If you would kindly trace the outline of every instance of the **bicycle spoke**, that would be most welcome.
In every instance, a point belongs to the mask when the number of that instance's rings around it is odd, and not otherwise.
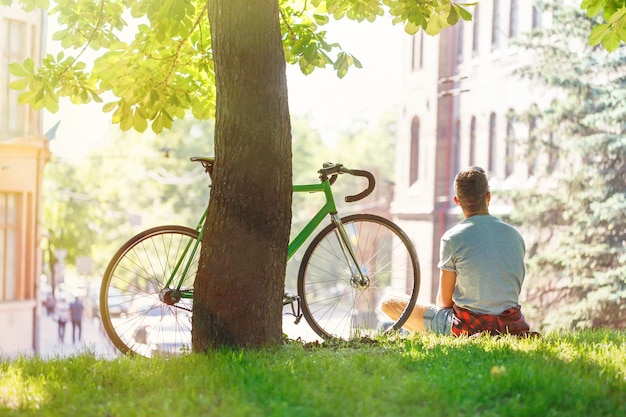
[[[370,336],[387,329],[398,329],[408,316],[417,296],[419,281],[419,270],[416,256],[410,241],[395,224],[378,216],[368,215],[353,215],[342,219],[344,229],[356,258],[356,266],[343,247],[334,225],[328,226],[317,235],[307,250],[302,262],[298,279],[298,290],[301,297],[303,314],[313,330],[323,338],[339,338],[348,339],[359,336]],[[410,305],[404,315],[395,322],[383,316],[378,308],[387,291],[392,290],[403,293]],[[403,266],[399,259],[407,259]]]
[[[192,229],[176,226],[167,226],[148,230],[134,237],[121,248],[111,261],[103,279],[101,301],[101,310],[104,327],[114,344],[124,353],[149,357],[156,355],[174,355],[191,348],[191,319],[192,301],[188,298],[175,299],[166,297],[162,292],[170,292],[180,288],[192,292],[197,267],[199,250],[195,252],[192,260],[185,249],[198,237],[198,232]],[[181,258],[182,262],[169,289],[165,288]]]

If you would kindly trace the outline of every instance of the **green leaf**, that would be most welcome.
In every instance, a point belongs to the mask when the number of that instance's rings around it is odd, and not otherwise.
[[[469,11],[462,7],[458,5],[454,5],[452,6],[456,8],[459,13],[462,19],[466,21],[471,21],[472,19],[472,15]],[[475,3],[471,4],[465,4],[468,6],[473,6],[477,4]]]
[[[133,126],[134,118],[132,114],[130,115],[124,115],[124,116],[120,121],[120,129],[124,131],[130,130]]]
[[[55,41],[61,41],[67,38],[69,34],[69,31],[67,30],[61,30],[54,33],[53,34],[52,39]]]
[[[620,44],[620,40],[616,30],[612,30],[603,38],[602,43],[603,47],[609,52],[613,52],[614,51],[618,48]]]
[[[324,25],[328,23],[329,21],[330,20],[328,15],[318,14],[313,14],[313,17],[316,23],[317,23],[320,25]]]
[[[24,77],[28,75],[32,75],[32,73],[27,72],[20,63],[9,63],[8,67],[10,74],[11,74],[15,76]]]
[[[26,91],[18,96],[18,104],[30,104],[34,103],[34,101],[35,93],[31,91]]]
[[[113,110],[117,107],[118,103],[116,102],[109,102],[104,105],[102,109],[105,113]]]
[[[460,17],[458,12],[455,6],[453,4],[451,8],[450,7],[450,12],[446,20],[448,25],[453,25],[457,23]]]
[[[33,74],[34,76],[35,71],[34,66],[34,62],[31,58],[27,58],[24,62],[23,64],[23,68],[30,74]]]
[[[133,119],[133,127],[136,131],[140,132],[144,132],[147,129],[148,125],[147,120],[142,116],[140,111],[136,111],[134,114]]]
[[[312,43],[306,47],[306,48],[304,52],[304,57],[307,61],[312,62],[316,60],[318,53],[318,49],[316,44]]]
[[[292,49],[293,54],[297,55],[302,54],[305,49],[305,47],[309,44],[310,40],[310,38],[306,37],[308,38],[302,38],[295,42],[291,49]]]
[[[97,103],[101,103],[103,101],[101,97],[94,91],[93,90],[89,90],[89,94],[90,94],[92,100]]]
[[[626,42],[626,21],[624,21],[624,23],[620,25],[617,26],[617,32],[618,36],[621,40]]]
[[[30,80],[27,78],[22,78],[24,79],[16,80],[9,84],[9,87],[14,90],[23,90],[29,86]]]
[[[43,100],[45,94],[43,86],[42,87],[36,90],[33,89],[35,93],[34,99],[35,103]]]
[[[591,31],[589,39],[589,45],[594,46],[599,44],[607,34],[609,31],[609,24],[601,24],[594,27]]]
[[[586,9],[592,4],[598,0],[582,0],[580,7],[582,10]]]
[[[439,15],[435,15],[430,18],[425,29],[426,33],[432,36],[436,35],[440,33],[442,29],[449,26],[447,23],[446,17]]]
[[[597,1],[593,2],[589,2],[588,5],[587,10],[587,14],[589,17],[593,17],[599,14],[602,10],[604,6],[604,2],[602,1]],[[581,4],[581,8],[583,8],[582,6]]]
[[[420,26],[412,22],[407,22],[404,28],[405,32],[410,35],[414,35],[415,34],[419,31],[420,27]]]
[[[153,132],[158,134],[158,133],[162,132],[163,128],[163,118],[161,114],[159,114],[154,120],[151,127]]]
[[[59,107],[58,98],[52,94],[49,94],[51,93],[45,95],[44,102],[45,109],[52,113],[56,113],[59,109]]]

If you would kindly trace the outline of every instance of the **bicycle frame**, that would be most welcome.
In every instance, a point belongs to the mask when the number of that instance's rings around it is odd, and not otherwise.
[[[359,275],[361,280],[367,280],[363,273],[359,267],[352,246],[346,243],[350,241],[338,215],[334,197],[332,193],[330,181],[327,179],[317,184],[293,185],[293,193],[312,193],[323,192],[325,197],[325,203],[296,236],[290,242],[288,248],[288,261],[314,232],[326,216],[330,215],[332,221],[337,227],[339,234],[338,239],[344,254],[347,260],[352,266],[352,272]],[[193,294],[191,291],[181,290],[182,278],[173,292],[170,287],[185,258],[188,260],[181,275],[182,277],[186,276],[199,245],[201,241],[208,210],[208,207],[204,212],[195,229],[199,232],[199,237],[194,241],[188,243],[181,257],[178,261],[170,276],[165,286],[167,290],[167,297],[173,297],[175,301],[181,298],[193,298]],[[191,249],[190,256],[187,258],[187,255]]]

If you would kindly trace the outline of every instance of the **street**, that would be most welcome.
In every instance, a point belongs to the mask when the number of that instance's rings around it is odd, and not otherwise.
[[[45,310],[42,309],[40,314],[39,335],[39,356],[46,358],[66,357],[77,354],[86,353],[94,353],[97,357],[110,358],[114,358],[119,354],[117,350],[111,343],[101,327],[100,321],[97,317],[91,318],[85,317],[82,322],[82,341],[72,342],[72,323],[68,322],[65,329],[65,338],[62,343],[58,337],[58,325],[52,316],[46,315]]]

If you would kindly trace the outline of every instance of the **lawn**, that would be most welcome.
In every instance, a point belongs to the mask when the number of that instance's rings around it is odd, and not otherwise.
[[[329,346],[305,345],[292,341],[279,348],[256,350],[223,349],[204,355],[190,354],[174,359],[123,358],[106,360],[98,358],[88,352],[66,359],[19,358],[0,362],[0,416],[74,416],[97,417],[154,416],[416,416],[626,416],[626,331],[597,330],[550,334],[541,338],[521,339],[510,337],[455,338],[430,335],[384,337],[376,340]]]

